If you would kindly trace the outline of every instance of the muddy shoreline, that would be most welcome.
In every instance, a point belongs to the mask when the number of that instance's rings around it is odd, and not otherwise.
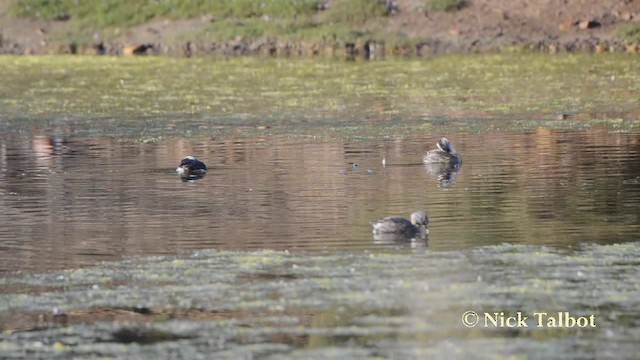
[[[596,36],[563,40],[547,39],[500,42],[475,39],[462,42],[452,42],[440,40],[429,40],[405,46],[387,45],[383,42],[372,41],[354,42],[319,43],[291,42],[272,40],[263,40],[198,43],[187,42],[178,44],[154,43],[145,43],[132,45],[120,42],[102,42],[90,45],[81,45],[73,42],[58,44],[42,44],[35,47],[5,39],[0,40],[0,55],[100,55],[115,56],[148,55],[180,57],[217,56],[252,56],[307,57],[341,57],[374,60],[397,57],[425,57],[452,54],[492,53],[511,52],[537,52],[553,54],[562,53],[638,53],[640,48],[637,44],[617,39],[602,39]]]

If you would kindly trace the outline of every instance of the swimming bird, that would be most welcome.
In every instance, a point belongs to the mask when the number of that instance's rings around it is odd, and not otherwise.
[[[456,150],[451,143],[447,138],[443,137],[437,143],[438,149],[429,150],[424,156],[423,161],[425,164],[438,163],[443,164],[447,164],[451,166],[458,166],[462,164],[462,157]]]
[[[379,235],[390,235],[407,238],[424,237],[428,234],[428,217],[425,211],[416,211],[411,214],[410,220],[400,217],[386,217],[378,220],[372,224],[374,236]]]
[[[197,179],[201,178],[207,173],[207,168],[205,164],[201,161],[192,156],[188,156],[182,159],[176,171],[180,176],[184,178]]]

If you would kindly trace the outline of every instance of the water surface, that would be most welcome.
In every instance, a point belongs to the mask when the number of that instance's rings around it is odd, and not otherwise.
[[[93,137],[57,139],[58,143],[45,135],[4,135],[0,140],[2,150],[0,180],[0,205],[3,215],[0,221],[1,271],[75,267],[129,255],[173,254],[177,251],[209,248],[244,250],[267,249],[281,250],[368,249],[386,245],[372,241],[370,222],[387,215],[407,216],[416,209],[427,209],[431,222],[430,250],[461,249],[501,243],[542,244],[565,247],[583,242],[610,243],[637,240],[640,199],[640,169],[637,160],[640,149],[640,136],[599,131],[573,132],[540,130],[535,132],[486,134],[455,133],[450,137],[463,156],[463,165],[459,172],[433,174],[421,162],[421,156],[438,140],[435,134],[377,141],[294,141],[279,137],[232,139],[169,140],[150,144]],[[181,158],[191,153],[207,163],[211,171],[200,181],[183,182],[173,171]]]

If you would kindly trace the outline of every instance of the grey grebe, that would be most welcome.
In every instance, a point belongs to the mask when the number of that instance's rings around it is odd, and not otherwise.
[[[411,218],[410,220],[400,217],[385,217],[373,223],[373,235],[391,234],[408,238],[417,237],[425,237],[428,231],[428,217],[426,213],[422,211],[416,211],[411,214]]]
[[[457,152],[451,143],[447,138],[443,137],[437,143],[438,149],[429,150],[424,156],[423,161],[426,164],[437,163],[441,163],[448,164],[452,166],[459,165],[462,163],[462,159],[461,155]]]

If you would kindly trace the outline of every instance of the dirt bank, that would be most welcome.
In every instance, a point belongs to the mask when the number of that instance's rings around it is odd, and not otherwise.
[[[178,56],[267,54],[276,55],[342,55],[363,56],[371,58],[393,55],[412,55],[425,56],[433,54],[530,50],[552,52],[581,51],[596,52],[615,51],[638,52],[638,47],[632,35],[640,32],[640,0],[609,0],[603,1],[581,0],[470,0],[459,10],[448,12],[428,12],[424,0],[400,0],[394,13],[352,25],[352,33],[361,34],[348,38],[293,38],[285,36],[236,37],[232,39],[218,39],[215,32],[207,30],[215,20],[209,13],[196,18],[177,20],[154,19],[144,24],[127,27],[89,29],[85,26],[80,31],[73,18],[47,21],[36,18],[22,18],[10,14],[11,1],[0,3],[0,54],[48,54],[52,53],[117,54],[148,53]],[[329,7],[340,0],[325,2]],[[276,21],[263,16],[263,22]],[[322,22],[322,13],[316,17]]]

